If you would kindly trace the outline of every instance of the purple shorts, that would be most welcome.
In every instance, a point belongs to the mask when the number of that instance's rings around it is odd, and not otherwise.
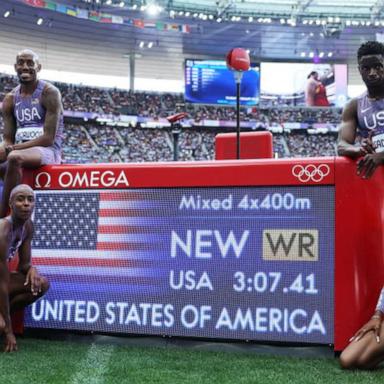
[[[36,146],[35,149],[39,150],[40,151],[42,160],[41,165],[58,164],[62,163],[61,162],[61,151],[58,149],[52,146],[48,147]]]

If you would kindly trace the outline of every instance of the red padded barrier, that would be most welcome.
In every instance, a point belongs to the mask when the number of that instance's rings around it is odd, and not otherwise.
[[[260,132],[244,132],[240,134],[240,159],[252,159],[273,158],[273,144],[271,132],[265,131]],[[215,141],[215,160],[225,160],[236,159],[236,141],[237,133],[223,133],[216,135]]]
[[[336,212],[335,237],[335,350],[341,350],[346,346],[350,337],[366,322],[373,313],[379,294],[380,290],[384,283],[384,241],[383,230],[384,208],[384,171],[383,167],[378,168],[372,178],[368,180],[363,179],[356,174],[356,162],[343,158],[337,158],[335,170],[335,208]]]

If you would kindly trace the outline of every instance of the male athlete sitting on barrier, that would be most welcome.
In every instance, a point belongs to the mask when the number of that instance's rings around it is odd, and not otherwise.
[[[354,158],[362,157],[357,163],[357,173],[364,178],[370,178],[378,166],[384,164],[384,126],[382,122],[382,116],[384,109],[384,45],[375,41],[370,41],[361,45],[357,54],[359,71],[368,90],[363,95],[350,101],[346,106],[343,111],[338,144],[338,154]],[[343,368],[371,369],[384,359],[384,327],[382,323],[382,319],[384,312],[384,288],[383,288],[375,311],[371,319],[351,338],[351,342],[340,356],[340,362]],[[354,145],[357,133],[363,138],[359,146]]]
[[[49,286],[49,282],[39,274],[36,268],[31,265],[31,245],[33,234],[33,224],[31,218],[34,207],[34,192],[28,185],[20,184],[14,188],[11,192],[9,203],[11,210],[11,214],[0,220],[0,330],[4,332],[5,342],[5,352],[17,351],[17,343],[12,328],[10,314],[27,306],[35,301],[47,292]],[[18,267],[16,272],[9,272],[7,262],[12,259],[18,251],[19,259]]]
[[[63,125],[63,109],[59,90],[51,84],[38,79],[37,74],[42,69],[37,54],[30,50],[23,50],[16,56],[15,70],[20,84],[4,97],[3,101],[4,139],[0,146],[0,174],[4,179],[4,186],[2,202],[0,209],[0,217],[6,217],[10,192],[21,181],[22,167],[36,168],[48,164],[59,164],[61,160],[61,148]]]

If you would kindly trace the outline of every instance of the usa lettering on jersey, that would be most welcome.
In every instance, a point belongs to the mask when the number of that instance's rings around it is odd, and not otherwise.
[[[16,109],[16,116],[18,121],[22,123],[26,122],[35,121],[36,119],[40,120],[42,119],[36,106],[31,108]]]

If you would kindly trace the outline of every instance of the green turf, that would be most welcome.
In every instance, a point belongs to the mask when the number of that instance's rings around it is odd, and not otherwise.
[[[371,372],[348,372],[340,370],[337,360],[332,358],[312,358],[280,357],[240,353],[202,351],[172,347],[135,347],[116,345],[78,343],[65,341],[29,339],[18,339],[19,351],[13,354],[0,354],[0,383],[9,384],[62,384],[66,383],[87,384],[105,383],[110,384],[121,383],[144,384],[159,383],[170,384],[175,383],[179,384],[188,383],[196,384],[205,383],[213,384],[238,383],[277,384],[298,383],[313,384],[384,383],[384,368]]]

